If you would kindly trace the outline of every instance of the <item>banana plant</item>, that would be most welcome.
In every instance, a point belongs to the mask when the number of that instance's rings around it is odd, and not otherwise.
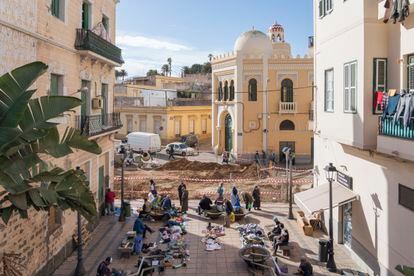
[[[54,205],[64,210],[69,209],[80,212],[87,220],[92,221],[96,216],[96,207],[93,194],[88,187],[85,175],[79,170],[64,170],[44,161],[47,156],[59,158],[73,153],[73,148],[100,155],[101,149],[95,141],[90,141],[77,130],[68,126],[61,128],[53,119],[72,112],[74,108],[81,105],[81,100],[75,97],[61,96],[50,96],[34,97],[36,90],[30,89],[33,83],[43,74],[47,71],[47,65],[41,62],[33,62],[18,68],[0,77],[0,216],[6,225],[15,211],[23,218],[28,218],[28,210],[32,208],[37,211],[46,211]]]

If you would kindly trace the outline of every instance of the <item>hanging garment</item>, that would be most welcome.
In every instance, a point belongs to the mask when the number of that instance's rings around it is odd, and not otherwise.
[[[411,93],[406,93],[403,95],[401,97],[397,107],[397,110],[394,116],[394,122],[397,122],[400,118],[401,114],[402,116],[402,122],[404,127],[407,127],[411,118],[414,108],[414,93],[410,92]]]
[[[374,110],[377,111],[383,110],[382,107],[383,95],[384,95],[382,91],[377,91],[376,94],[376,99],[374,105]]]
[[[386,23],[389,21],[391,13],[392,7],[392,0],[386,0],[384,5],[385,11],[383,22]]]
[[[409,15],[409,7],[410,3],[409,0],[394,0],[393,8],[391,14],[390,18],[394,20],[393,21],[394,25],[397,21],[399,22],[403,22]]]
[[[383,93],[381,105],[381,109],[383,112],[388,104],[389,99],[389,95],[388,92],[384,91]]]
[[[399,95],[401,94],[396,94],[395,96],[391,97],[389,97],[388,103],[384,110],[383,115],[384,119],[387,115],[390,116],[394,115],[397,109],[398,104],[401,96]]]

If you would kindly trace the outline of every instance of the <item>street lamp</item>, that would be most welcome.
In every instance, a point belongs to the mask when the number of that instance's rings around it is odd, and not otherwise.
[[[282,150],[286,157],[286,172],[287,180],[289,187],[288,193],[289,193],[288,197],[289,201],[289,208],[288,219],[294,219],[292,207],[292,152],[291,148],[287,147],[284,147]],[[288,173],[289,170],[289,175]]]
[[[77,265],[75,271],[75,276],[82,276],[86,275],[86,273],[83,262],[83,247],[82,234],[81,215],[79,211],[77,213]],[[76,172],[80,174],[80,168],[78,165],[76,168]]]
[[[332,183],[334,180],[334,176],[337,172],[336,166],[335,168],[332,163],[330,163],[324,168],[326,175],[326,179],[328,180],[329,184],[329,236],[328,255],[328,259],[326,267],[327,267],[330,272],[335,272],[338,270],[337,269],[334,258],[333,232],[333,218],[332,187]]]
[[[122,154],[121,163],[121,207],[120,211],[119,222],[124,222],[125,220],[125,215],[124,196],[124,165],[127,154],[127,152],[123,144],[122,146],[121,144],[119,153]]]

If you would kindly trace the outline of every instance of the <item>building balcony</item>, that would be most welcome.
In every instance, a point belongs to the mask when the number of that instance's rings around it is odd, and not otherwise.
[[[297,106],[296,102],[280,102],[279,107],[279,114],[296,114],[297,112]]]
[[[116,46],[110,42],[96,34],[90,30],[80,29],[76,29],[76,35],[75,48],[81,52],[81,54],[84,54],[100,60],[106,63],[109,63],[114,66],[121,66],[122,63],[124,63],[121,53],[121,49]]]
[[[392,115],[384,118],[380,115],[378,126],[377,151],[383,153],[395,156],[404,159],[414,161],[414,117],[412,117],[405,128],[401,121],[402,117],[399,122],[394,122]]]
[[[103,114],[84,116],[76,116],[76,128],[80,130],[82,134],[90,137],[112,132],[114,132],[122,127],[122,123],[120,117],[120,113],[111,113],[107,114]]]

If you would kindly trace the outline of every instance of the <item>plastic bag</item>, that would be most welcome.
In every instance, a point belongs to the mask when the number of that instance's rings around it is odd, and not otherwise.
[[[231,212],[229,216],[230,218],[230,222],[233,223],[235,222],[235,216],[234,212]]]

